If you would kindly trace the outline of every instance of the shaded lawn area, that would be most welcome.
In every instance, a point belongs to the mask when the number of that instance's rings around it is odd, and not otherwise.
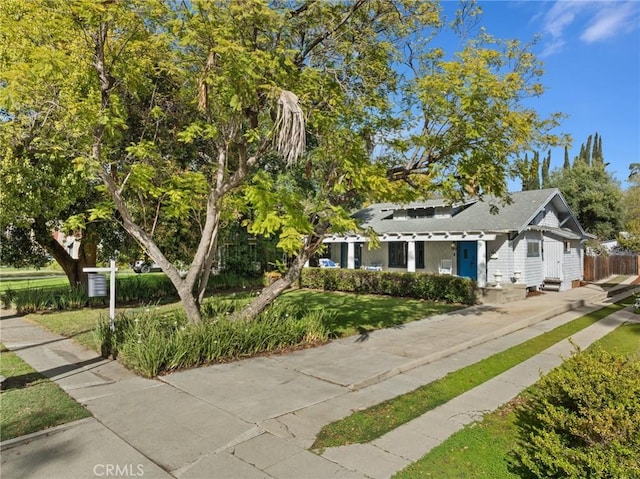
[[[311,309],[330,311],[334,315],[330,320],[329,326],[333,336],[342,337],[358,334],[363,334],[379,329],[399,326],[406,323],[457,310],[467,306],[453,304],[437,303],[423,300],[374,295],[359,295],[346,293],[304,290],[295,290],[286,293],[278,300]]]
[[[511,471],[511,453],[519,439],[519,431],[516,421],[515,408],[526,398],[527,390],[511,402],[484,416],[482,422],[470,424],[433,449],[419,460],[392,477],[398,479],[433,478],[474,478],[515,479],[521,476]],[[640,323],[629,323],[621,326],[594,343],[589,349],[597,347],[607,351],[613,351],[623,354],[633,354],[640,355]]]
[[[2,405],[2,413],[0,417],[0,440],[6,440],[90,416],[90,413],[74,400],[56,384],[34,370],[14,353],[6,350],[3,345],[0,354],[0,373],[7,378],[3,384],[3,389],[0,393],[0,401]]]

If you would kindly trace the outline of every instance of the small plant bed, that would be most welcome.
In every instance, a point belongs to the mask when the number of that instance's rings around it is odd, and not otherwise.
[[[537,383],[510,402],[495,411],[485,415],[482,421],[471,424],[454,434],[419,460],[395,475],[396,479],[437,478],[473,478],[514,479],[522,477],[537,477],[521,464],[528,445],[535,448],[535,457],[551,459],[554,464],[567,464],[567,458],[573,457],[575,475],[558,468],[552,477],[640,477],[640,464],[637,459],[640,421],[637,397],[640,392],[640,378],[637,373],[614,378],[613,388],[607,379],[622,371],[640,367],[640,323],[630,323],[621,326],[602,338],[585,351],[577,355],[592,354],[588,359],[580,360],[581,368],[577,370],[575,360],[568,371],[565,366],[558,368],[541,383]],[[595,432],[591,425],[604,427],[593,437],[600,436],[599,445],[572,452],[567,445],[579,446],[583,441],[575,437],[561,445],[554,442],[545,444],[538,435],[531,436],[533,426],[542,424],[531,416],[533,400],[543,394],[548,405],[554,403],[558,388],[548,390],[550,381],[558,379],[564,387],[586,386],[591,375],[584,367],[599,375],[591,384],[604,399],[617,407],[591,407],[590,418],[573,418],[567,421],[556,415],[556,432],[549,433],[548,439],[563,430],[562,424],[574,424],[577,430]],[[636,442],[616,451],[611,448],[612,442],[603,440],[617,427],[616,436],[625,431],[625,424],[635,429]],[[594,453],[591,463],[603,465],[595,456],[604,452],[608,464],[598,472],[582,470],[578,465],[584,466],[584,454]],[[635,410],[635,421],[615,419],[609,413],[618,414]],[[585,391],[577,391],[576,397],[597,402],[597,398]],[[538,472],[538,477],[549,477],[550,471]],[[575,379],[577,371],[579,375],[579,381],[567,380],[567,374]],[[549,456],[549,450],[557,452],[558,457]],[[570,409],[565,403],[563,415]],[[619,391],[623,384],[627,391]],[[634,393],[636,399],[629,402]],[[631,464],[622,462],[630,459]],[[617,397],[610,397],[613,391]],[[615,469],[621,466],[626,470]],[[633,433],[624,436],[633,437]]]
[[[560,341],[585,328],[629,304],[628,299],[585,315],[534,338],[461,369],[450,373],[444,377],[423,386],[413,391],[354,413],[322,428],[311,449],[340,446],[355,443],[365,443],[373,440],[409,421],[416,418],[517,365]]]
[[[56,384],[34,370],[14,353],[0,345],[0,374],[5,377],[0,394],[0,401],[2,405],[2,413],[0,417],[0,440],[4,441],[10,439],[90,416],[90,413],[74,400]]]

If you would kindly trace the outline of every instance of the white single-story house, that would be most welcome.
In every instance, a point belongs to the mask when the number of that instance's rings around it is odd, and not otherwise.
[[[324,256],[349,269],[359,268],[381,270],[451,274],[475,279],[480,287],[499,284],[516,283],[535,290],[543,288],[565,290],[575,286],[583,277],[583,242],[588,238],[558,188],[511,193],[512,203],[501,207],[495,215],[488,200],[470,199],[462,204],[449,205],[443,200],[430,200],[403,205],[386,203],[374,204],[355,213],[364,231],[370,227],[377,235],[381,247],[370,250],[368,237],[363,234],[330,235],[323,241],[330,246]]]

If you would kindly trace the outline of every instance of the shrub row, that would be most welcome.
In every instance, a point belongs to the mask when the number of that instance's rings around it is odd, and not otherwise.
[[[453,276],[422,273],[387,272],[322,268],[304,268],[301,275],[300,286],[305,288],[349,292],[364,294],[378,294],[464,304],[475,304],[477,297],[477,286],[475,281],[465,278]]]
[[[554,370],[540,380],[526,404],[518,413],[522,436],[516,454],[519,464],[519,474],[524,477],[603,478],[640,478],[640,355],[627,356],[597,349],[572,355],[562,366]]]
[[[152,308],[121,314],[115,320],[115,331],[111,331],[107,320],[102,320],[95,331],[103,355],[118,357],[125,366],[144,376],[152,377],[164,372],[214,362],[221,362],[302,345],[308,345],[328,341],[329,331],[327,324],[327,313],[316,311],[292,310],[290,305],[272,305],[253,321],[230,321],[228,314],[241,306],[241,302],[233,303],[226,300],[221,307],[215,306],[216,299],[209,299],[202,311],[216,312],[216,316],[206,318],[199,324],[188,324],[182,311],[161,314]]]
[[[81,288],[59,287],[38,288],[17,290],[8,289],[0,294],[0,300],[4,308],[15,307],[19,314],[25,314],[40,311],[78,309],[86,306],[107,304],[108,298],[88,298],[87,293]],[[116,278],[116,303],[151,302],[167,298],[173,298],[177,296],[176,290],[166,275],[154,274]],[[219,275],[212,275],[208,285],[208,291],[257,287],[261,285],[261,278],[247,278],[234,273],[223,273]]]

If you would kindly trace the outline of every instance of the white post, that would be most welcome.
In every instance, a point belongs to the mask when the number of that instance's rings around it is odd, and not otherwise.
[[[110,328],[113,332],[115,329],[115,309],[116,297],[115,299],[116,291],[116,264],[114,259],[111,259],[110,262],[110,317]]]
[[[477,245],[477,283],[479,287],[485,287],[487,283],[487,267],[486,246],[486,242],[483,240],[478,240]]]
[[[347,258],[347,268],[350,269],[355,269],[355,243],[351,242],[348,243]]]
[[[407,256],[407,271],[410,272],[415,272],[416,270],[415,255],[415,241],[408,241]]]

